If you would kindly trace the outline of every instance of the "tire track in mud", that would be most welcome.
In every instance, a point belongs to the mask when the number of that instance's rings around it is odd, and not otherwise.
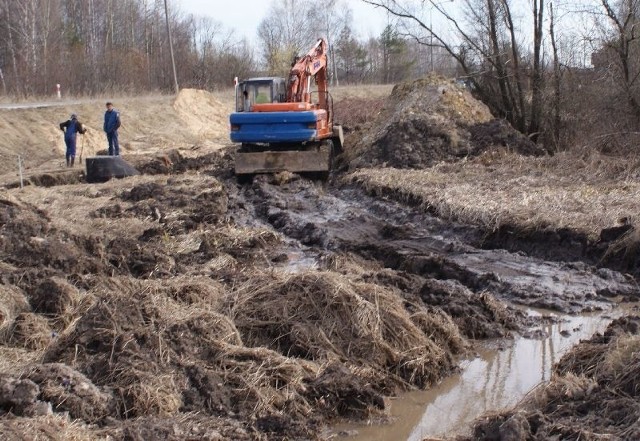
[[[292,240],[292,246],[302,246],[306,257],[326,258],[327,253],[352,254],[377,263],[396,272],[397,277],[413,280],[412,285],[406,287],[426,303],[442,307],[462,296],[466,302],[489,294],[505,302],[569,313],[577,313],[611,308],[615,303],[614,298],[636,299],[640,291],[632,279],[618,272],[605,268],[597,268],[582,262],[556,262],[530,257],[522,252],[478,249],[470,244],[479,242],[480,233],[472,227],[450,223],[389,200],[371,198],[355,187],[323,187],[320,183],[294,177],[284,183],[271,176],[256,176],[251,184],[240,188],[236,196],[247,213],[236,221],[254,222],[258,220],[271,226]],[[461,316],[468,312],[462,304],[449,311]]]

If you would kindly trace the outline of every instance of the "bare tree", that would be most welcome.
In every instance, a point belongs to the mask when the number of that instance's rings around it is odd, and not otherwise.
[[[616,8],[609,0],[601,0],[601,4],[614,29],[614,34],[605,41],[602,56],[606,62],[610,62],[609,74],[613,75],[614,83],[621,89],[625,96],[630,110],[635,117],[636,127],[640,127],[640,89],[639,85],[640,79],[640,0],[623,0],[619,1]]]
[[[353,19],[353,15],[352,11],[348,6],[345,0],[317,0],[314,4],[310,11],[309,18],[309,22],[312,26],[316,37],[323,36],[327,41],[329,50],[330,80],[332,85],[338,85],[339,81],[337,73],[336,54],[336,47],[342,31]]]
[[[467,12],[464,21],[447,11],[447,2],[429,1],[421,2],[421,7],[415,8],[415,3],[401,0],[362,0],[369,4],[383,8],[405,22],[407,35],[424,45],[436,45],[444,50],[458,62],[463,75],[472,83],[474,91],[497,115],[505,118],[519,130],[536,136],[540,129],[544,80],[543,43],[544,6],[542,0],[532,0],[532,19],[534,40],[531,47],[524,47],[518,35],[527,31],[515,28],[510,0],[463,0],[461,9]],[[448,23],[455,34],[455,38],[447,37],[433,29],[431,20],[425,18],[425,13],[435,11]],[[523,55],[529,53],[534,54],[529,62]]]
[[[562,96],[561,91],[561,80],[562,82],[560,61],[555,30],[555,17],[552,1],[549,5],[550,20],[549,23],[549,34],[552,46],[553,60],[553,91],[551,127],[551,133],[554,150],[558,150],[560,142],[561,110],[561,100]]]
[[[289,69],[294,56],[304,52],[316,38],[313,34],[314,26],[309,25],[312,23],[311,17],[314,4],[311,0],[273,0],[270,7],[268,14],[258,27],[258,35],[263,45],[263,52],[267,70],[273,74],[284,75]]]

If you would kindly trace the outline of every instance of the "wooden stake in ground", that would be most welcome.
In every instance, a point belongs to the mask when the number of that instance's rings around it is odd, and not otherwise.
[[[79,157],[79,164],[82,164],[82,158],[84,146],[85,141],[85,137],[83,133],[82,138],[82,142],[81,151]]]

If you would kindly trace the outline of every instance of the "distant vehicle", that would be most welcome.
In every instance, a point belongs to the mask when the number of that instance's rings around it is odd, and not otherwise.
[[[231,141],[241,144],[235,155],[235,175],[246,175],[284,171],[297,172],[319,172],[326,177],[330,172],[334,155],[342,151],[343,139],[342,127],[333,123],[333,101],[327,89],[327,69],[326,40],[320,39],[305,56],[295,59],[288,78],[272,77],[251,78],[238,83],[236,87],[236,111],[230,115]],[[312,78],[317,87],[312,91]]]

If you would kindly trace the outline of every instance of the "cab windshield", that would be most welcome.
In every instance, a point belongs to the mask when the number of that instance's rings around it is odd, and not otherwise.
[[[249,111],[251,106],[254,104],[261,104],[273,102],[272,86],[272,82],[252,82],[248,83],[242,83],[238,88],[236,100],[237,100],[237,111]]]

